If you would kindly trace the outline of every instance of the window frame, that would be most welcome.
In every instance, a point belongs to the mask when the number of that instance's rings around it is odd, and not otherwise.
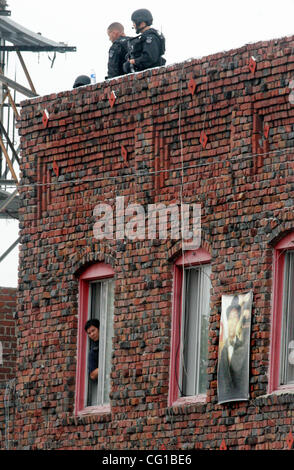
[[[294,384],[280,385],[280,371],[281,349],[282,321],[283,321],[284,281],[285,259],[285,254],[290,251],[294,251],[294,232],[291,232],[282,238],[277,244],[274,249],[273,270],[272,308],[271,319],[271,331],[270,338],[271,342],[270,349],[270,361],[269,372],[268,393],[283,391],[290,391],[294,392]]]
[[[204,403],[207,399],[207,393],[203,394],[199,394],[194,396],[180,397],[179,392],[178,382],[180,375],[180,354],[179,354],[181,339],[183,313],[182,310],[182,288],[183,272],[185,268],[194,267],[207,264],[211,264],[211,255],[204,248],[200,248],[197,250],[187,251],[175,261],[173,268],[173,284],[172,307],[172,318],[171,341],[171,353],[170,364],[169,383],[168,406],[177,406],[182,404],[199,402]]]
[[[77,356],[76,382],[75,399],[75,415],[92,414],[110,413],[110,404],[98,406],[85,406],[86,394],[87,388],[86,384],[87,370],[88,342],[87,334],[84,329],[84,326],[88,318],[90,285],[93,282],[109,279],[114,277],[114,270],[110,265],[102,262],[92,265],[85,269],[79,278],[78,320]]]

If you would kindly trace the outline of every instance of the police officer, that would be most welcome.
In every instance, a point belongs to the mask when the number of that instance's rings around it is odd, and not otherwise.
[[[123,64],[126,60],[128,49],[127,45],[130,38],[125,35],[124,31],[124,27],[119,23],[115,22],[110,25],[107,30],[108,37],[112,43],[112,45],[109,50],[108,65],[108,76],[105,78],[111,78],[122,75],[125,73],[123,69]]]
[[[73,88],[77,88],[78,87],[87,85],[91,83],[91,78],[86,75],[79,75],[75,80],[74,85],[73,83]]]
[[[133,22],[133,27],[136,29],[136,33],[140,35],[130,40],[129,45],[128,60],[124,63],[123,68],[126,73],[143,70],[154,67],[164,65],[167,61],[162,57],[165,52],[165,37],[155,29],[151,27],[153,20],[151,12],[146,9],[140,9],[133,12],[131,19]]]

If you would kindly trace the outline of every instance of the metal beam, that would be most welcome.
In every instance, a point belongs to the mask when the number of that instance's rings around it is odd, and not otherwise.
[[[5,94],[4,94],[1,105],[0,104],[1,109],[4,105],[5,101],[8,96],[8,89],[6,88]]]
[[[7,86],[14,89],[15,90],[24,95],[31,98],[36,97],[38,96],[29,89],[8,78],[1,74],[0,75],[0,82],[4,83]]]
[[[4,252],[6,253],[2,253],[4,254],[0,256],[0,263],[6,258],[13,249],[17,246],[20,241],[20,237]]]
[[[21,51],[17,51],[17,55],[21,64],[22,67],[27,79],[30,86],[32,92],[36,94],[37,94],[36,90],[34,86],[27,68],[22,56],[20,52]]]
[[[13,180],[0,179],[0,187],[3,186],[16,186],[16,182],[17,181]]]
[[[13,201],[18,194],[18,190],[15,190],[4,202],[1,206],[0,204],[0,213],[4,211],[9,204]]]
[[[54,51],[62,53],[69,52],[76,52],[77,48],[76,47],[66,46],[47,46],[31,45],[25,46],[27,45],[18,45],[10,46],[4,45],[6,46],[0,46],[0,51],[8,51],[6,52],[14,51],[27,52],[25,51],[32,52],[50,52]]]
[[[18,114],[17,106],[12,97],[9,89],[7,88],[6,88],[7,90],[9,101],[12,108],[14,112],[16,118],[19,119],[20,117],[19,112]]]
[[[14,158],[17,162],[19,165],[20,163],[20,161],[17,153],[7,133],[5,128],[1,122],[0,120],[0,132],[2,132],[3,133],[8,144],[13,154]]]
[[[3,152],[8,166],[12,176],[15,180],[17,184],[18,183],[18,179],[14,170],[13,165],[8,154],[1,136],[0,137],[0,146]]]
[[[1,107],[6,108],[10,108],[11,106],[11,104],[9,103],[2,103],[0,106]],[[17,102],[15,105],[16,107],[20,107],[20,106]]]
[[[76,51],[76,47],[69,46],[64,42],[56,42],[44,37],[39,33],[35,33],[31,31],[7,17],[0,17],[0,35],[3,40],[11,44],[11,46],[7,46],[6,44],[1,44],[2,50],[26,51],[38,52],[47,51],[45,52],[54,51],[61,52]]]

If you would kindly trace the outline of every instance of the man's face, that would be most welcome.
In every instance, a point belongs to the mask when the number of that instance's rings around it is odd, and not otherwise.
[[[119,31],[115,30],[110,31],[108,30],[107,32],[109,39],[112,43],[120,37],[121,33]]]
[[[99,338],[99,329],[96,327],[92,325],[87,330],[87,334],[90,339],[95,342],[97,342]]]
[[[230,313],[229,312],[228,325],[228,335],[231,340],[235,337],[237,324],[238,324],[239,318],[238,312],[236,309],[232,309]]]
[[[142,23],[135,25],[137,24],[133,22],[133,26],[132,29],[136,30],[137,35],[138,34],[146,27],[146,23],[144,22],[140,22]]]

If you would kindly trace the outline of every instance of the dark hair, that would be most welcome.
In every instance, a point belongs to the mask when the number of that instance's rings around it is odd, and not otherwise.
[[[88,329],[92,326],[93,326],[99,329],[100,327],[100,321],[97,319],[89,319],[86,323],[84,328],[85,328],[86,333]]]

